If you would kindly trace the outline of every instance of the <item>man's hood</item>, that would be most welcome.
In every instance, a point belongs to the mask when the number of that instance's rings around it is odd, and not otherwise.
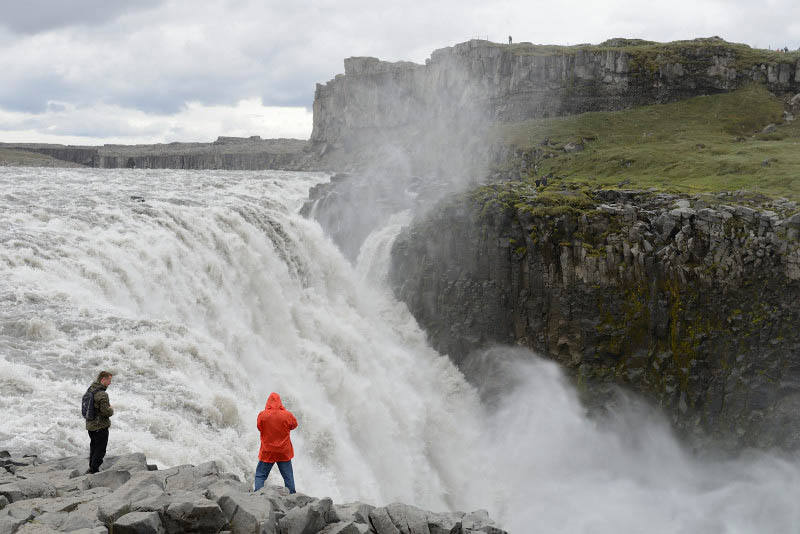
[[[279,394],[272,392],[269,397],[266,403],[265,408],[267,410],[273,409],[274,410],[286,410],[282,404]]]

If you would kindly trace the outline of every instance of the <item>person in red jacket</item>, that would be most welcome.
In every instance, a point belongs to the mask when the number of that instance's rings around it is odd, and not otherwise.
[[[260,433],[261,444],[259,452],[259,460],[256,470],[254,492],[262,488],[274,463],[277,463],[285,484],[291,494],[296,493],[291,460],[294,455],[293,448],[290,437],[290,432],[298,426],[295,416],[282,405],[280,396],[273,391],[267,400],[265,408],[257,417],[257,427]]]

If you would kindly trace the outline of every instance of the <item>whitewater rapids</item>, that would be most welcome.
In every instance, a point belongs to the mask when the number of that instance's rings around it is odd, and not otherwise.
[[[516,349],[497,348],[474,357],[472,365],[486,372],[486,387],[503,393],[487,404],[446,357],[434,352],[404,305],[394,300],[384,283],[391,242],[410,215],[401,213],[371,235],[352,266],[315,223],[296,214],[310,187],[328,178],[314,173],[0,168],[0,448],[50,457],[88,453],[88,440],[80,414],[80,396],[101,368],[115,373],[109,393],[114,409],[108,454],[143,452],[162,467],[217,459],[223,467],[251,480],[259,451],[255,419],[271,390],[280,393],[301,424],[292,437],[296,449],[294,468],[298,491],[339,501],[358,500],[380,505],[398,500],[432,510],[485,508],[510,532],[685,532],[728,533],[797,531],[800,519],[795,503],[800,490],[800,463],[797,458],[756,452],[736,461],[702,461],[682,450],[656,414],[635,402],[601,423],[590,419],[556,366]],[[281,484],[279,474],[272,473],[270,483]]]

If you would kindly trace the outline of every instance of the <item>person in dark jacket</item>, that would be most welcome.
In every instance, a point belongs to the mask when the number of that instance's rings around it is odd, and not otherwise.
[[[269,396],[263,411],[259,413],[257,420],[257,427],[260,433],[261,444],[259,452],[259,460],[256,470],[254,492],[262,488],[274,463],[277,463],[285,485],[291,494],[296,493],[295,488],[291,460],[294,455],[290,432],[298,426],[295,416],[282,405],[280,396],[274,392]]]
[[[89,473],[97,473],[106,453],[110,424],[110,418],[114,412],[113,408],[110,404],[109,397],[106,390],[112,381],[112,374],[107,371],[101,371],[96,380],[90,387],[93,391],[95,419],[85,421],[90,440]]]

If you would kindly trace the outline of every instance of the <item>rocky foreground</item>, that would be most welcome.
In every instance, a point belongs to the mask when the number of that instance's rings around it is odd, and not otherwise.
[[[464,534],[473,533],[504,534],[489,517],[486,511],[435,513],[398,503],[377,507],[359,502],[337,505],[329,498],[318,499],[300,493],[289,495],[286,488],[268,485],[254,494],[250,482],[242,482],[236,475],[222,472],[213,461],[194,466],[189,464],[159,471],[140,453],[106,458],[101,471],[93,475],[84,475],[88,461],[83,457],[70,457],[44,461],[35,456],[15,456],[6,451],[0,453],[0,534],[71,532],[78,534],[120,534],[191,533],[326,534]]]

